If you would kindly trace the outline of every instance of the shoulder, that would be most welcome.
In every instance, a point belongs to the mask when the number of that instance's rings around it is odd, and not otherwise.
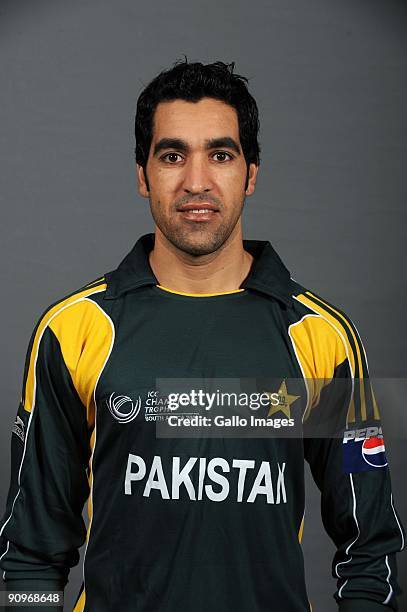
[[[349,407],[349,420],[354,422],[357,417],[364,421],[368,418],[380,419],[378,406],[371,385],[365,383],[369,378],[369,371],[366,353],[361,337],[354,322],[347,312],[315,292],[304,287],[292,279],[292,290],[293,309],[296,318],[300,323],[298,332],[290,335],[303,371],[308,378],[316,378],[325,381],[334,378],[352,378],[355,393]]]
[[[345,336],[356,337],[359,335],[355,324],[348,312],[330,301],[323,296],[291,279],[292,285],[292,293],[293,307],[295,311],[303,316],[314,315],[327,323],[329,327],[333,328],[337,334]]]
[[[42,330],[49,326],[54,326],[73,316],[79,318],[91,313],[94,309],[94,305],[106,290],[107,286],[104,276],[99,276],[98,278],[62,296],[47,307],[40,315],[37,320],[33,333],[37,335]]]
[[[111,343],[114,334],[109,315],[102,309],[103,295],[107,287],[104,276],[100,277],[62,297],[50,305],[39,317],[31,335],[27,351],[24,375],[22,404],[29,411],[34,399],[36,367],[38,363],[57,363],[60,356],[74,379],[80,363],[96,362],[103,358]]]
[[[336,354],[336,361],[346,358],[349,362],[353,372],[364,369],[365,353],[361,338],[354,322],[348,312],[314,291],[291,279],[293,308],[295,319],[294,326],[300,326],[296,336],[301,336],[300,330],[302,329],[302,336],[306,337],[315,350],[319,350],[322,354],[326,353]]]
[[[60,298],[48,306],[37,319],[36,323],[32,332],[28,348],[28,358],[32,359],[37,355],[40,344],[46,343],[50,336],[55,337],[60,344],[70,345],[74,344],[79,347],[89,335],[99,328],[103,329],[107,327],[106,322],[109,318],[97,302],[103,303],[103,295],[107,286],[103,275],[96,279]]]

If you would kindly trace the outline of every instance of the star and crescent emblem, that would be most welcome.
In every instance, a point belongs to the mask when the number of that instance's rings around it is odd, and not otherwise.
[[[286,418],[291,418],[291,405],[301,396],[293,395],[289,394],[287,388],[285,378],[282,382],[278,391],[279,403],[276,405],[271,404],[267,417],[269,417],[281,411],[288,417]],[[270,397],[273,393],[265,391]],[[270,399],[271,402],[271,396]]]

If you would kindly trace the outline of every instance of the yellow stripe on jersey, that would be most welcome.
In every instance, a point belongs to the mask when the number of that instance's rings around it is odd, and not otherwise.
[[[320,298],[313,295],[310,291],[306,291],[306,295],[302,294],[295,296],[299,301],[309,308],[323,317],[335,328],[342,338],[346,348],[348,358],[351,368],[353,378],[358,371],[358,386],[360,397],[360,408],[361,412],[360,416],[362,420],[366,420],[367,416],[366,409],[366,400],[365,393],[362,355],[363,347],[356,335],[350,322],[346,316],[330,305],[326,303]],[[355,421],[355,407],[353,396],[349,412],[348,419],[351,423]],[[380,419],[377,405],[372,392],[373,401],[374,419]],[[353,347],[350,339],[353,339]],[[331,313],[335,313],[335,316]]]
[[[104,278],[106,277],[102,276],[100,277],[99,277],[95,280],[85,285],[84,289],[88,288],[95,285],[101,284],[104,280]]]
[[[69,371],[75,387],[82,402],[86,408],[88,424],[92,426],[94,422],[94,412],[93,393],[97,379],[103,366],[111,345],[113,332],[110,320],[97,304],[83,297],[80,301],[72,304],[62,310],[49,324],[59,342],[64,361]]]
[[[359,337],[358,333],[354,331],[353,327],[354,327],[349,317],[348,317],[333,306],[311,292],[309,291],[305,291],[309,296],[325,304],[327,308],[333,311],[345,324],[344,328],[349,330],[353,339],[356,349],[359,371],[359,380],[360,400],[361,416],[362,420],[367,420],[367,413],[366,411],[367,403],[365,395],[365,388],[364,384],[365,380],[364,371],[367,370],[367,362],[365,352],[362,341]],[[371,395],[372,395],[373,415],[375,419],[380,419],[380,414],[372,386],[369,383]]]
[[[67,308],[72,305],[83,300],[87,296],[106,289],[106,283],[78,292],[59,302],[49,309],[42,318],[37,327],[31,350],[25,386],[24,394],[22,398],[23,407],[30,413],[32,409],[34,400],[36,383],[35,370],[40,341],[46,328],[54,318]]]
[[[161,285],[157,284],[156,286],[161,289],[165,291],[179,295],[189,296],[194,297],[207,297],[214,296],[227,295],[239,292],[242,292],[246,290],[243,288],[233,290],[229,292],[207,293],[191,293],[176,291],[165,287]]]
[[[85,606],[86,598],[85,590],[83,589],[79,598],[74,608],[73,607],[73,612],[83,612]]]
[[[326,316],[326,311],[309,299],[304,294],[296,295],[296,299],[315,312],[325,321],[326,321],[331,328],[333,327],[340,334],[335,334],[337,338],[341,337],[344,354],[348,359],[352,374],[354,377],[355,365],[354,355],[352,350],[346,333],[344,333],[336,319],[330,315]],[[319,393],[322,389],[322,385],[320,383],[321,389],[315,389],[313,394],[311,394],[311,400],[307,409],[304,419],[308,416],[309,411],[319,401]],[[353,394],[348,409],[347,422],[355,422],[355,408]],[[324,353],[327,350],[323,348]]]
[[[301,544],[303,534],[304,522],[304,515],[303,518],[302,518],[298,534],[298,539]]]
[[[303,419],[307,418],[311,409],[318,404],[322,389],[331,382],[336,367],[345,361],[346,355],[344,344],[330,324],[323,318],[316,314],[309,314],[289,327],[289,334],[292,340],[297,358],[300,364],[309,392],[308,402]]]

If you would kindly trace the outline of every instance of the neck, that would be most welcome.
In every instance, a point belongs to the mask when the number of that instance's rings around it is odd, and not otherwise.
[[[174,291],[196,294],[203,293],[222,293],[237,290],[250,271],[253,260],[253,256],[243,249],[243,244],[241,231],[233,232],[222,248],[210,254],[199,256],[194,256],[178,249],[166,239],[156,226],[155,231],[155,243],[154,248],[149,255],[149,263],[160,285]]]

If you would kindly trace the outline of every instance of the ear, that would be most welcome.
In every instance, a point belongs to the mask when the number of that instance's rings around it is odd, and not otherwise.
[[[138,189],[140,196],[148,198],[149,196],[149,190],[146,179],[143,167],[138,164],[136,164],[137,173]]]
[[[245,192],[248,196],[252,195],[255,190],[256,181],[257,179],[257,175],[259,167],[255,164],[254,163],[250,163],[249,168],[249,174],[247,187]]]

